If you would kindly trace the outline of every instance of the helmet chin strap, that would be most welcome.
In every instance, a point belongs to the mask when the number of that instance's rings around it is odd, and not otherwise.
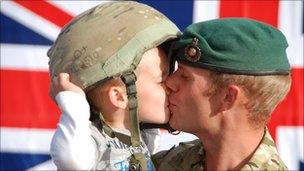
[[[131,72],[126,72],[121,75],[121,78],[125,85],[127,90],[127,94],[129,103],[129,111],[131,127],[130,129],[131,135],[131,152],[132,154],[129,166],[129,170],[147,170],[147,162],[140,139],[140,134],[138,118],[137,109],[138,105],[137,104],[137,94],[136,87],[135,83],[137,79],[135,74],[134,71],[129,71]]]
[[[130,127],[131,137],[131,151],[132,155],[130,160],[129,169],[134,171],[137,170],[147,170],[147,160],[144,153],[140,138],[140,133],[137,108],[138,107],[137,100],[137,94],[136,85],[135,83],[137,79],[135,74],[134,71],[128,71],[130,72],[126,72],[121,75],[121,79],[125,85],[126,87],[129,104],[128,103],[129,109],[130,123],[131,123]],[[175,135],[179,133],[179,130],[177,133],[168,123],[166,124],[141,124],[142,128],[146,129],[153,128],[162,128],[167,129],[169,133]]]

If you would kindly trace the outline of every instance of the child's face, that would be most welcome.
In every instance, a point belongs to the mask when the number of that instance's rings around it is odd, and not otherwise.
[[[153,48],[144,54],[140,63],[138,67],[137,82],[136,80],[138,103],[139,119],[141,122],[154,123],[160,123],[158,124],[168,123],[170,111],[169,113],[168,102],[164,82],[168,75],[168,60],[166,55],[163,49],[159,48]]]

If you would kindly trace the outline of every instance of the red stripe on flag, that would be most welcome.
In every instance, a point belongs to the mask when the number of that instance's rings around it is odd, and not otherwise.
[[[272,114],[272,117],[269,124],[268,125],[270,132],[274,139],[276,138],[276,134],[275,134],[277,126],[304,126],[304,109],[303,105],[304,103],[303,99],[304,93],[303,89],[304,85],[304,68],[293,68],[292,71],[292,83],[290,91],[287,96],[277,107]]]
[[[1,77],[1,117],[0,126],[11,127],[34,128],[56,128],[56,125],[59,119],[59,111],[55,104],[48,95],[49,77],[47,72],[27,71],[6,70],[0,69]]]
[[[20,5],[37,14],[55,24],[60,27],[62,27],[67,23],[74,17],[64,11],[51,4],[46,1],[40,1],[42,0],[36,1],[29,1],[19,0],[15,0],[13,1]]]
[[[221,0],[220,3],[220,16],[221,18],[226,17],[243,17],[250,18],[264,22],[272,25],[277,28],[278,22],[278,11],[279,1],[277,0],[269,0],[265,1],[255,0],[232,0],[234,1]]]

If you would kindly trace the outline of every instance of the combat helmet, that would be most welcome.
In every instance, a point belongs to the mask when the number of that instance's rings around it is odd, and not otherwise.
[[[141,59],[143,54],[150,49],[158,46],[165,42],[176,38],[180,33],[179,29],[166,17],[161,13],[149,6],[131,1],[115,2],[105,3],[88,10],[77,16],[63,28],[54,44],[50,49],[47,54],[50,58],[49,65],[50,76],[53,77],[62,72],[70,73],[71,82],[82,88],[86,92],[109,79],[116,77],[120,77],[126,86],[129,103],[131,130],[131,146],[134,150],[130,163],[130,169],[137,170],[139,169],[146,170],[146,162],[141,151],[141,146],[139,132],[139,125],[137,117],[137,110],[136,87],[135,85],[136,79],[134,72]]]

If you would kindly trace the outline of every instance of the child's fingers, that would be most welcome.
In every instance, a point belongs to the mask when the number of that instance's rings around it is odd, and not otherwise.
[[[85,94],[83,90],[82,89],[71,82],[70,81],[70,77],[68,73],[59,73],[58,77],[55,76],[53,77],[51,86],[52,88],[52,93],[51,93],[54,97],[55,95],[62,91],[72,91],[81,95],[85,97]]]
[[[60,84],[59,83],[59,76],[56,76],[52,77],[52,78],[49,91],[49,95],[54,99],[54,98],[59,91],[61,91],[62,88]]]
[[[70,82],[69,78],[69,74],[65,73],[60,73],[58,77],[58,82],[60,86],[64,89],[66,88],[66,87]]]

